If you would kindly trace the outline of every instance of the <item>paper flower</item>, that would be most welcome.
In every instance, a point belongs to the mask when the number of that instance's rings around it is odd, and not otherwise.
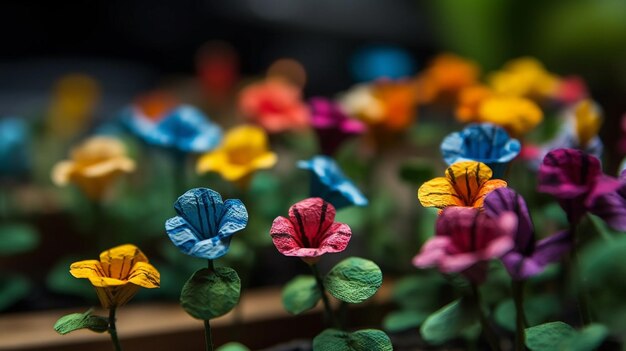
[[[345,249],[351,237],[351,228],[346,224],[334,222],[335,214],[335,209],[333,205],[319,198],[308,198],[293,205],[289,210],[289,218],[277,217],[273,222],[270,232],[274,244],[280,253],[287,256],[294,256],[299,257],[309,264],[315,263],[322,254],[340,252]]]
[[[626,231],[626,170],[621,172],[619,179],[621,186],[614,192],[608,192],[597,197],[589,209],[590,212],[600,217],[611,227],[616,230],[622,231]]]
[[[255,126],[243,125],[229,130],[226,134],[220,146],[214,150],[201,156],[197,162],[196,169],[198,173],[203,173],[211,171],[219,173],[225,180],[236,182],[246,182],[253,173],[258,170],[270,168],[276,164],[277,160],[277,155],[269,150],[267,136],[263,129]]]
[[[11,177],[22,175],[30,168],[30,163],[29,150],[30,140],[28,128],[24,119],[16,117],[6,117],[0,119],[0,177],[8,176]]]
[[[135,134],[149,144],[184,152],[205,152],[212,149],[218,145],[222,137],[222,130],[218,125],[212,122],[198,109],[189,105],[181,105],[168,111],[162,116],[155,116],[147,114],[138,105],[127,108],[122,114],[121,118],[123,123]],[[158,107],[154,108],[159,111]]]
[[[543,120],[543,114],[541,110],[535,103],[528,99],[519,97],[499,96],[492,96],[484,100],[480,106],[479,111],[479,121],[496,124],[504,128],[514,136],[520,136],[525,134],[535,128]]]
[[[381,99],[374,94],[374,84],[359,84],[354,86],[340,96],[339,100],[339,104],[341,107],[348,115],[353,116],[368,124],[374,124],[378,123],[384,119],[385,108],[384,103]]]
[[[308,127],[310,123],[309,118],[310,118],[308,108],[301,98],[301,90],[281,79],[268,79],[263,81],[249,85],[241,91],[239,98],[239,109],[245,117],[261,126],[269,133],[277,133],[292,130],[299,130]]]
[[[321,152],[327,155],[332,155],[345,140],[352,136],[362,134],[366,129],[365,125],[360,121],[350,118],[342,109],[339,105],[330,100],[323,98],[317,97],[311,99],[309,103],[311,110],[311,124],[318,136]]]
[[[497,218],[512,213],[517,217],[517,222],[513,237],[514,241],[514,248],[502,257],[502,262],[513,279],[522,280],[541,273],[548,264],[559,260],[571,247],[573,241],[568,231],[559,232],[537,242],[535,238],[534,227],[531,220],[529,212],[523,197],[510,188],[501,188],[493,190],[484,200],[484,211],[490,218]]]
[[[149,288],[158,288],[160,284],[160,274],[148,261],[147,257],[135,245],[125,244],[100,253],[100,260],[86,260],[73,263],[70,268],[70,273],[76,278],[87,278],[95,288],[102,307],[106,309],[119,307],[127,303],[136,293],[140,287]]]
[[[68,139],[86,130],[90,125],[91,119],[93,118],[100,99],[100,86],[97,80],[88,75],[72,73],[60,77],[55,83],[51,95],[51,102],[48,109],[47,124],[50,129],[55,135],[65,139]]]
[[[524,57],[513,60],[507,63],[502,70],[492,73],[488,78],[491,88],[498,94],[502,95],[535,99],[543,99],[555,97],[558,91],[560,80],[557,76],[547,71],[543,65],[536,59],[529,57]]]
[[[425,103],[432,102],[438,98],[447,96],[455,98],[459,91],[466,87],[476,84],[480,73],[480,69],[477,64],[471,61],[455,55],[446,53],[436,56],[429,64],[419,78],[420,86],[420,101]]]
[[[120,174],[133,172],[135,168],[135,162],[126,155],[126,150],[122,142],[112,137],[96,136],[88,139],[77,147],[73,148],[71,152],[71,160],[65,160],[60,162],[55,165],[52,171],[52,181],[59,186],[64,186],[70,183],[74,183],[90,198],[96,200],[100,199],[111,184]]]
[[[600,160],[579,150],[573,149],[557,149],[549,152],[544,158],[539,170],[538,191],[552,195],[558,200],[561,206],[567,214],[570,223],[577,223],[580,219],[591,207],[599,196],[613,192],[621,186],[619,181],[602,173]]]
[[[510,138],[505,130],[497,126],[490,124],[485,123],[481,124],[473,124],[469,125],[460,132],[454,132],[445,137],[441,145],[441,151],[445,162],[449,165],[463,161],[476,161],[484,163],[491,168],[497,178],[501,178],[504,174],[505,169],[508,163],[520,153],[521,145],[518,140]]]
[[[168,219],[165,223],[165,228],[170,239],[182,252],[188,255],[200,258],[212,260],[224,256],[228,251],[232,235],[246,227],[248,220],[248,213],[243,203],[237,199],[229,199],[223,202],[220,194],[213,190],[206,188],[196,188],[188,191],[177,199],[174,205],[175,210],[178,216]]]
[[[361,206],[366,206],[369,202],[360,191],[343,173],[338,165],[332,158],[325,156],[314,156],[311,160],[298,162],[298,168],[309,170],[312,174],[310,196],[321,198],[330,203],[337,209],[352,205]]]
[[[516,221],[514,214],[504,214],[498,218],[491,218],[476,208],[458,207],[445,208],[442,213],[437,219],[435,236],[427,241],[413,261],[413,265],[419,268],[437,267],[443,273],[461,273],[474,283],[480,283],[485,279],[487,268],[486,264],[488,260],[501,257],[514,247],[513,235]]]
[[[493,95],[493,92],[488,87],[478,84],[463,88],[459,93],[455,115],[457,120],[463,123],[473,122],[477,122],[480,120],[479,116],[479,112],[482,102]]]
[[[454,163],[445,172],[446,176],[432,179],[423,184],[418,191],[418,198],[421,204],[425,207],[436,207],[442,209],[449,206],[463,206],[481,208],[483,204],[484,198],[487,194],[497,188],[506,186],[507,184],[504,180],[498,179],[491,179],[492,175],[491,169],[485,163],[469,161]]]
[[[557,91],[556,97],[561,103],[568,104],[573,104],[578,102],[588,97],[589,95],[587,87],[585,81],[581,77],[577,76],[571,76],[569,77],[564,77],[560,82]]]

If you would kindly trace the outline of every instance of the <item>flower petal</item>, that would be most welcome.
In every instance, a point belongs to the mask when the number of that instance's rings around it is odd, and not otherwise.
[[[447,178],[443,177],[438,177],[428,181],[421,186],[418,191],[418,198],[423,207],[431,207],[444,208],[450,206],[465,206],[465,202],[463,200],[456,192],[456,190]]]
[[[497,218],[507,212],[515,213],[517,220],[517,225],[515,237],[515,250],[522,253],[534,251],[534,230],[528,209],[523,197],[510,188],[502,187],[492,191],[486,196],[483,206],[486,214],[490,217]]]
[[[303,244],[300,236],[296,231],[291,221],[287,218],[279,216],[273,222],[270,233],[274,244],[280,253],[289,256],[293,256],[292,252],[303,247]]]
[[[134,265],[128,278],[128,282],[146,288],[158,288],[160,285],[160,273],[150,264],[146,262],[139,262]]]
[[[183,218],[178,216],[166,220],[165,227],[166,231],[170,239],[177,248],[186,254],[190,254],[192,249],[199,241],[198,235],[194,228]]]
[[[603,194],[596,199],[589,211],[601,218],[613,229],[621,231],[626,231],[626,197],[624,196],[626,186],[622,186],[619,192]]]
[[[216,236],[198,242],[193,246],[188,254],[189,255],[200,258],[213,260],[221,257],[227,253],[229,248],[230,244],[231,237],[219,238],[221,237]]]
[[[488,194],[496,189],[506,187],[507,185],[506,181],[499,179],[492,179],[485,182],[480,189],[474,200],[473,206],[477,208],[483,208],[483,203],[485,198]]]
[[[222,217],[224,208],[222,199],[220,194],[212,189],[204,188],[195,188],[189,190],[179,197],[175,203],[174,207],[178,215],[184,218],[192,227],[197,234],[199,240],[201,240],[216,236],[219,228],[218,227]]]
[[[544,158],[539,170],[539,178],[538,191],[550,194],[559,199],[572,199],[589,193],[592,189],[595,181],[601,175],[600,160],[594,157],[586,154],[582,151],[573,149],[557,149],[549,152]]]
[[[127,280],[132,268],[137,262],[148,262],[147,257],[142,253],[140,249],[133,245],[129,244],[118,246],[103,252],[100,255],[100,262],[103,272],[105,272],[107,279]]]
[[[289,214],[290,220],[296,228],[296,232],[300,235],[300,239],[305,247],[318,248],[324,235],[333,223],[335,216],[335,209],[333,205],[319,198],[308,198],[293,205],[289,210]]]
[[[413,265],[419,268],[427,268],[436,266],[438,264],[440,259],[446,255],[446,249],[450,244],[450,238],[446,236],[435,236],[427,241],[422,247],[419,254],[414,257],[412,261]]]
[[[489,180],[492,176],[492,171],[488,166],[480,162],[464,161],[466,162],[458,162],[450,166],[446,171],[446,176],[456,191],[456,194],[462,198],[466,206],[473,206],[476,200],[483,184]]]
[[[85,260],[83,261],[75,262],[71,264],[70,269],[70,274],[76,278],[80,278],[103,277],[107,274],[103,271],[99,261],[95,260]]]
[[[174,147],[182,151],[191,152],[204,152],[214,148],[220,143],[222,136],[221,128],[216,124],[210,121],[201,111],[194,107],[187,105],[182,105],[175,109],[152,129],[144,136],[148,142],[153,144],[170,147]]]
[[[221,220],[219,223],[218,237],[222,238],[230,236],[246,227],[248,222],[248,215],[245,205],[238,199],[229,199],[224,202],[224,209]]]
[[[483,123],[481,124],[471,124],[461,131],[450,134],[444,139],[441,145],[441,151],[447,164],[451,165],[456,162],[473,160],[487,164],[499,164],[508,162],[518,155],[521,149],[521,145],[518,140],[512,139],[504,129],[492,124]]]
[[[347,224],[337,222],[332,224],[324,234],[319,246],[321,253],[334,253],[344,251],[348,244],[350,240],[352,234],[351,229]]]

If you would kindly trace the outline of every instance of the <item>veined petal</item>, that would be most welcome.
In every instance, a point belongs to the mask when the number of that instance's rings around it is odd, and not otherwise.
[[[279,252],[290,257],[292,252],[300,248],[304,247],[301,237],[298,234],[295,228],[289,219],[281,216],[278,216],[273,222],[270,232],[273,242]]]
[[[134,265],[128,278],[128,282],[145,288],[158,288],[160,285],[160,273],[150,264],[146,262],[139,262]]]
[[[455,190],[456,194],[462,198],[465,206],[472,206],[478,197],[479,192],[484,183],[488,181],[492,176],[492,171],[488,166],[480,162],[475,162],[458,162],[450,166],[446,171],[446,177]]]
[[[324,234],[319,246],[320,250],[324,253],[332,253],[344,251],[347,246],[350,240],[352,234],[351,229],[347,224],[337,222],[332,224]]]
[[[229,199],[224,202],[224,210],[219,226],[218,237],[223,238],[232,235],[236,232],[245,228],[248,221],[248,214],[246,208],[240,199]]]
[[[297,233],[301,236],[301,240],[305,247],[311,247],[315,248],[320,247],[320,243],[323,236],[333,223],[335,216],[335,209],[333,205],[319,198],[310,198],[301,201],[293,205],[289,210],[289,214],[290,220],[296,228]]]
[[[213,260],[221,257],[227,253],[229,248],[231,237],[219,238],[221,237],[216,236],[197,242],[188,254],[192,256],[200,258]]]
[[[507,185],[506,181],[499,179],[492,179],[487,181],[483,184],[475,198],[474,197],[473,207],[479,208],[483,208],[483,203],[485,198],[488,194],[496,189],[506,187]]]
[[[165,227],[166,231],[170,239],[174,244],[178,248],[185,254],[189,254],[195,244],[197,244],[199,240],[199,235],[191,225],[183,218],[178,216],[166,220]]]
[[[418,198],[423,207],[431,207],[444,208],[450,206],[467,206],[463,200],[456,192],[456,190],[448,178],[442,177],[438,177],[428,181],[421,186],[418,191]]]
[[[549,152],[544,158],[539,170],[539,178],[538,191],[550,194],[559,199],[572,199],[583,195],[590,192],[596,180],[602,173],[599,159],[584,153],[583,151],[571,149],[557,149]]]
[[[125,285],[128,283],[126,280],[122,280],[114,278],[106,277],[89,277],[90,282],[93,286],[98,287],[113,287]]]
[[[175,203],[174,207],[178,215],[182,217],[194,228],[200,239],[205,239],[216,236],[219,228],[218,227],[224,210],[223,202],[220,194],[213,190],[206,188],[195,188],[189,190],[179,197]]]
[[[126,280],[133,266],[138,262],[148,262],[147,258],[136,246],[129,244],[125,244],[100,253],[100,260],[103,271],[105,272],[107,277],[122,280]]]
[[[517,218],[517,226],[515,238],[516,251],[524,253],[533,251],[535,245],[534,236],[534,229],[529,212],[523,197],[510,188],[504,187],[492,191],[486,196],[483,206],[487,215],[492,218],[497,218],[508,211],[516,214]]]
[[[70,274],[76,278],[80,278],[103,277],[107,274],[103,271],[99,261],[95,260],[86,260],[77,262],[71,264],[70,269]]]

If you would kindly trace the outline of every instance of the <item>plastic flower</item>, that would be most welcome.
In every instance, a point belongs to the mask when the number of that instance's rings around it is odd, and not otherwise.
[[[418,198],[421,204],[425,207],[436,207],[442,209],[449,206],[463,206],[481,208],[483,204],[484,198],[487,194],[497,188],[504,187],[508,184],[504,180],[498,179],[491,179],[492,175],[491,169],[482,162],[465,161],[456,163],[447,168],[445,177],[439,177],[429,180],[420,187],[418,191]]]
[[[475,208],[459,207],[445,208],[437,219],[435,236],[425,243],[419,253],[413,260],[413,265],[419,268],[437,267],[443,273],[461,273],[473,282],[480,283],[485,279],[487,270],[486,262],[491,259],[499,258],[505,254],[514,247],[513,236],[516,220],[514,214],[505,214],[497,218],[492,218]]]
[[[254,126],[244,125],[231,129],[227,132],[221,145],[214,150],[201,156],[197,162],[196,169],[198,173],[202,173],[212,171],[218,173],[227,180],[235,182],[246,182],[253,173],[257,170],[271,168],[277,161],[277,155],[269,150],[267,136],[263,129]]]
[[[282,255],[299,257],[309,264],[316,263],[320,256],[326,253],[334,253],[344,251],[351,237],[351,228],[346,224],[334,222],[335,214],[335,209],[333,205],[319,198],[308,198],[293,205],[289,210],[289,218],[277,217],[273,222],[270,233],[275,246]]]
[[[614,192],[608,192],[598,197],[594,202],[590,208],[589,211],[603,219],[608,225],[614,229],[621,231],[626,231],[626,170],[623,170],[620,175],[619,179],[621,186]]]
[[[449,165],[463,161],[475,161],[482,162],[491,168],[497,178],[501,178],[508,163],[520,153],[521,145],[518,140],[510,138],[505,130],[495,125],[483,123],[485,124],[473,124],[469,125],[460,132],[454,132],[445,137],[441,145],[441,151],[445,162]]]
[[[29,149],[29,131],[24,119],[15,117],[0,118],[0,176],[16,176],[24,173],[30,168]]]
[[[70,273],[77,278],[87,278],[95,288],[102,307],[106,309],[118,307],[127,303],[136,293],[140,287],[149,288],[158,288],[160,284],[160,274],[148,261],[147,257],[135,245],[126,244],[101,252],[99,260],[86,260],[73,263],[70,268]]]
[[[135,162],[126,155],[126,150],[123,143],[113,137],[96,136],[88,139],[77,147],[73,148],[71,152],[71,159],[62,161],[55,165],[52,171],[52,181],[59,186],[64,186],[70,183],[74,183],[90,198],[96,200],[100,199],[111,184],[120,174],[133,172],[135,168]]]
[[[525,134],[536,127],[543,120],[543,114],[541,110],[535,103],[528,99],[519,97],[493,96],[484,100],[480,106],[479,113],[479,121],[491,123],[501,126],[514,136],[520,136]]]
[[[165,228],[170,239],[182,252],[188,255],[200,258],[212,260],[224,256],[228,251],[232,235],[246,227],[248,220],[248,213],[242,202],[237,199],[230,199],[223,202],[220,194],[208,188],[196,188],[188,191],[179,197],[173,206],[178,216],[168,219],[165,223]]]
[[[501,188],[493,190],[484,200],[484,211],[490,218],[498,218],[507,214],[514,213],[517,218],[516,228],[514,232],[514,248],[502,257],[502,262],[513,279],[518,280],[523,280],[542,272],[547,265],[560,259],[562,255],[570,249],[573,241],[568,231],[559,232],[537,242],[535,238],[534,227],[531,220],[529,212],[523,197],[510,188]]]
[[[461,90],[458,95],[457,107],[455,113],[457,120],[463,123],[479,121],[479,112],[482,102],[493,95],[493,92],[486,86],[478,84],[466,87]]]
[[[431,102],[435,99],[444,95],[448,95],[454,97],[464,88],[476,84],[480,73],[480,69],[476,63],[458,56],[447,53],[441,54],[434,58],[419,78],[420,86],[420,93],[421,102]]]
[[[558,200],[561,206],[567,214],[570,223],[577,223],[580,219],[593,205],[597,198],[605,194],[613,192],[621,186],[619,181],[602,173],[600,160],[579,150],[573,149],[557,149],[549,152],[544,158],[539,170],[538,191],[552,195]]]
[[[148,115],[138,106],[132,106],[124,111],[121,119],[131,131],[149,144],[185,152],[204,152],[212,149],[219,144],[222,137],[222,130],[218,125],[212,122],[198,109],[189,105],[181,105],[170,110],[161,117]],[[160,111],[156,106],[154,111]]]
[[[332,204],[336,210],[349,205],[364,206],[368,205],[368,200],[360,191],[343,173],[338,165],[332,158],[325,156],[314,156],[311,160],[298,162],[298,167],[302,169],[308,169],[312,174],[311,185],[311,189],[310,193],[311,197],[319,197]]]
[[[352,136],[362,134],[366,129],[365,125],[361,122],[357,120],[349,118],[339,105],[328,99],[318,97],[311,99],[309,103],[311,110],[311,123],[318,136],[321,152],[327,155],[332,155],[343,142],[348,138]]]
[[[534,99],[542,99],[554,97],[558,91],[560,80],[557,76],[547,71],[543,65],[536,59],[529,57],[524,57],[513,60],[507,63],[502,70],[492,73],[488,79],[491,87],[495,93],[508,96],[522,97]]]
[[[244,116],[258,124],[270,133],[275,133],[303,129],[309,126],[309,112],[306,104],[302,101],[300,89],[292,85],[281,79],[274,78],[255,83],[248,86],[241,91],[239,98],[239,109]]]

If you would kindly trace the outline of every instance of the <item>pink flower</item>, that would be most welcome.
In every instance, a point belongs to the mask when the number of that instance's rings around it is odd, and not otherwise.
[[[301,91],[296,87],[280,79],[268,79],[264,81],[252,84],[243,89],[239,97],[239,110],[249,119],[260,125],[270,133],[275,133],[306,128],[310,124],[309,111],[306,105],[301,98]]]
[[[300,257],[309,264],[315,263],[322,254],[340,252],[345,249],[351,237],[351,228],[346,224],[334,222],[335,214],[335,208],[329,203],[319,198],[309,198],[294,204],[289,210],[289,218],[277,217],[273,222],[270,233],[275,246],[282,255]]]
[[[514,234],[517,226],[515,214],[505,213],[497,218],[489,217],[478,209],[469,207],[449,207],[444,209],[442,213],[437,219],[435,236],[425,243],[420,252],[413,260],[413,264],[418,268],[436,267],[443,273],[454,273],[459,272],[463,274],[470,280],[477,283],[482,282],[486,276],[486,264],[488,260],[501,257],[514,247]]]

